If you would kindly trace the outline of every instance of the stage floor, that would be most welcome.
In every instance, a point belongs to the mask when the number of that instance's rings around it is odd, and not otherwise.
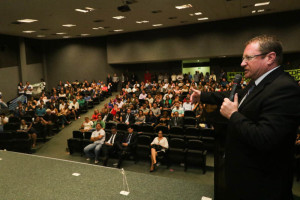
[[[27,154],[23,154],[14,152],[0,151],[0,199],[3,200],[66,200],[70,199],[75,200],[81,200],[86,199],[91,200],[95,199],[100,200],[111,199],[147,199],[156,199],[173,200],[178,199],[201,200],[202,196],[213,198],[213,187],[209,185],[198,184],[185,181],[157,176],[153,174],[147,174],[125,171],[130,191],[128,196],[121,195],[120,191],[124,190],[123,185],[123,176],[120,169],[105,167],[97,165],[83,163],[44,157]],[[74,172],[80,174],[79,176],[73,176]]]

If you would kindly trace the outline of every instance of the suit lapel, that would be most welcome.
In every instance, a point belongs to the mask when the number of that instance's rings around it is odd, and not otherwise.
[[[239,110],[242,110],[247,103],[251,102],[251,100],[261,93],[264,89],[265,87],[271,83],[279,76],[284,73],[283,68],[284,67],[280,67],[278,68],[266,76],[253,90],[246,98],[239,108]]]

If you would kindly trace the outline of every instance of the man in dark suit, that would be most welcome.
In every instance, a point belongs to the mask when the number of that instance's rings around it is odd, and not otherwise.
[[[169,123],[169,129],[172,127],[177,126],[182,127],[183,125],[183,118],[181,117],[179,117],[179,113],[177,112],[178,111],[174,112],[174,117],[172,117]]]
[[[119,159],[117,167],[120,168],[123,160],[130,154],[133,153],[135,153],[138,140],[138,136],[137,134],[133,132],[133,128],[131,127],[128,128],[128,132],[123,138],[123,140],[121,144],[122,145],[122,149],[121,150]]]
[[[104,144],[102,148],[103,148],[104,156],[104,161],[103,165],[106,166],[109,159],[109,157],[111,154],[115,154],[119,153],[119,152],[122,148],[123,134],[119,133],[117,133],[117,131],[116,127],[112,127],[111,130],[111,134],[107,134],[105,143]]]
[[[122,115],[121,123],[122,122],[128,124],[134,124],[135,120],[135,116],[131,113],[131,109],[127,109],[126,114]]]
[[[299,124],[300,114],[300,88],[289,74],[285,73],[280,65],[282,60],[282,50],[281,43],[273,37],[264,35],[252,39],[246,43],[241,65],[244,69],[246,78],[250,78],[251,82],[244,90],[238,91],[234,98],[233,102],[228,99],[228,93],[207,93],[198,91],[194,91],[193,97],[200,98],[203,103],[217,104],[221,105],[220,113],[229,120],[226,140],[225,161],[225,173],[228,196],[226,199],[239,200],[275,200],[292,199],[293,163],[293,152],[297,128]]]

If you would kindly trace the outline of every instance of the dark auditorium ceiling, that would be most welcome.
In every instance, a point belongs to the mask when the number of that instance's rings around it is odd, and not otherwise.
[[[89,37],[102,36],[137,31],[154,29],[200,23],[204,23],[213,21],[274,13],[300,9],[300,0],[202,0],[2,0],[0,3],[0,34],[4,34],[31,38],[44,39],[55,39],[81,37]],[[31,23],[17,22],[22,19],[33,19],[37,21]],[[126,9],[130,8],[130,12],[122,12],[118,10],[118,7],[123,5],[120,9]],[[178,9],[174,7],[186,5],[186,9]],[[126,17],[122,19],[115,19],[117,15]],[[265,3],[260,6],[255,6],[256,3]],[[80,12],[74,10],[80,8]],[[63,25],[68,25],[72,27],[61,26]],[[29,33],[22,32],[29,31]]]

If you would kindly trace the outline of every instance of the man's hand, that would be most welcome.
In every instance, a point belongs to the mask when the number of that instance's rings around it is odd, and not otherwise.
[[[196,90],[193,88],[189,89],[194,92],[193,93],[190,98],[192,104],[195,103],[199,103],[200,102],[200,98],[201,92],[200,90]]]
[[[225,118],[230,119],[231,115],[235,112],[238,111],[238,97],[237,92],[234,97],[234,102],[231,101],[227,98],[225,98],[221,107],[220,112]]]

